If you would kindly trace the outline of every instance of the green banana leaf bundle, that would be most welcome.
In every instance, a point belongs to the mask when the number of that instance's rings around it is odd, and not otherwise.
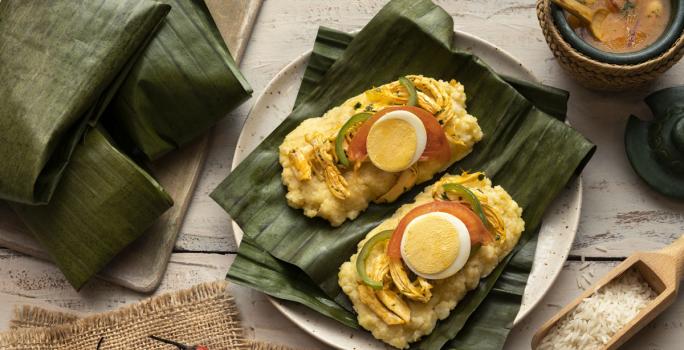
[[[459,80],[466,88],[469,112],[477,117],[485,135],[471,155],[447,171],[457,173],[463,170],[484,170],[495,184],[502,185],[523,208],[526,230],[516,250],[457,307],[446,320],[441,321],[433,333],[413,346],[423,349],[456,348],[493,349],[501,347],[516,314],[533,259],[536,233],[545,209],[576,173],[581,170],[595,150],[595,146],[563,122],[567,95],[555,89],[502,79],[478,58],[458,50],[459,42],[453,43],[453,22],[449,15],[430,1],[394,0],[387,5],[353,38],[343,33],[321,30],[295,108],[288,118],[251,153],[211,195],[231,216],[245,233],[238,256],[227,275],[231,280],[258,289],[276,297],[301,303],[346,325],[355,326],[355,317],[337,283],[338,267],[356,251],[357,242],[401,205],[410,201],[425,186],[419,186],[392,204],[372,205],[357,219],[334,229],[324,220],[306,218],[300,211],[288,207],[280,177],[281,168],[278,162],[278,147],[285,136],[306,118],[322,115],[330,108],[372,86],[377,86],[407,74],[422,74],[438,78]]]
[[[96,128],[87,130],[82,142],[77,146],[50,203],[41,207],[15,203],[11,205],[43,246],[47,248],[52,258],[63,271],[71,284],[78,288],[95,273],[103,268],[109,260],[102,257],[113,257],[124,247],[134,240],[173,204],[173,200],[153,178],[129,158],[114,147],[103,132]]]
[[[75,288],[79,288],[125,247],[142,234],[174,202],[156,180],[129,157],[142,153],[152,158],[187,143],[250,96],[251,89],[237,69],[202,1],[92,0],[82,2],[62,1],[40,2],[0,1],[0,74],[3,78],[0,95],[4,102],[0,107],[0,198],[5,199],[29,228]],[[164,146],[156,142],[164,138]]]
[[[27,204],[47,204],[57,186],[72,153],[88,125],[96,125],[100,116],[140,54],[164,19],[171,7],[159,3],[125,0],[120,2],[106,1],[90,1],[78,2],[60,1],[48,2],[0,1],[0,74],[3,78],[0,94],[3,102],[0,106],[0,129],[2,133],[0,152],[0,198]]]
[[[165,154],[186,144],[195,139],[251,96],[252,89],[239,70],[228,50],[203,0],[161,0],[172,8],[155,37],[143,51],[141,57],[131,70],[108,109],[104,120],[108,128],[127,149],[138,150],[149,159],[157,159]]]

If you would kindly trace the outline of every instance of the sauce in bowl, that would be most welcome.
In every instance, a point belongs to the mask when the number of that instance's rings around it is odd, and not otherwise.
[[[587,27],[586,23],[582,22],[573,15],[566,13],[568,23],[580,38],[599,50],[615,53],[627,53],[639,51],[651,45],[661,36],[668,26],[671,16],[671,2],[667,0],[578,0],[594,11],[601,9],[607,10],[608,14],[599,27],[603,35],[603,42],[593,36]]]

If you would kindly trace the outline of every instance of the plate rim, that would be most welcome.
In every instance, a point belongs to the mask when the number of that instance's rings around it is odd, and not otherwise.
[[[244,143],[244,138],[249,136],[244,131],[244,126],[252,115],[254,109],[265,96],[270,87],[295,67],[305,62],[314,50],[310,49],[299,55],[280,70],[265,86],[250,109],[240,131],[231,163],[231,171],[235,169],[242,160],[235,156],[241,151],[237,145]],[[278,299],[267,294],[263,294],[275,308],[290,321],[303,331],[320,341],[337,349],[347,349],[325,338],[317,332],[310,331],[306,325],[302,324],[290,307],[286,305],[288,301]],[[492,49],[512,62],[516,63],[535,83],[541,83],[537,76],[519,60],[514,56],[505,50],[486,40],[474,35],[454,28],[454,33],[458,36],[464,37],[488,48]],[[575,180],[577,184],[577,210],[574,217],[570,217],[569,223],[574,227],[572,240],[570,244],[570,249],[562,254],[564,262],[566,261],[578,232],[583,200],[583,184],[581,173]],[[513,327],[521,323],[539,304],[545,297],[560,275],[563,264],[559,264],[560,268],[550,279],[549,286],[534,303],[530,304],[524,312],[519,311],[514,320]],[[242,239],[243,233],[238,224],[231,218],[231,223],[233,230],[233,235],[239,248]],[[357,29],[350,33],[358,32]],[[567,125],[571,124],[566,120]]]

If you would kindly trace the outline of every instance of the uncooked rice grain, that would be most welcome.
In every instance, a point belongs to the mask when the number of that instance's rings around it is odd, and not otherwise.
[[[632,269],[626,272],[616,280],[608,284],[578,304],[576,308],[554,326],[540,343],[536,350],[597,350],[602,348],[609,342],[613,335],[630,321],[652,300],[656,297],[656,293],[636,270]]]

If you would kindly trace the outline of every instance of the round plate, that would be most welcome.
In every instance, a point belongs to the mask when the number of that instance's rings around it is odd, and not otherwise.
[[[578,178],[563,191],[547,211],[540,231],[536,255],[520,309],[514,324],[520,322],[539,302],[549,289],[559,274],[570,250],[578,227],[582,195],[581,179]],[[267,136],[290,114],[311,52],[309,51],[290,63],[274,77],[256,101],[245,122],[238,141],[232,165],[233,170]],[[391,349],[365,331],[350,329],[302,305],[269,297],[275,307],[298,326],[320,340],[338,349]],[[464,32],[455,31],[455,39],[460,47],[480,57],[499,73],[529,81],[538,82],[531,72],[509,54],[487,42]],[[237,224],[232,222],[236,241],[240,243],[243,233]]]

